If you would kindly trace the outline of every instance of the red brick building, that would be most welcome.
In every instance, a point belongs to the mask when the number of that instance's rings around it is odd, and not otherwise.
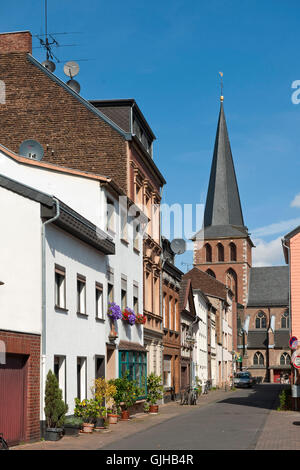
[[[148,372],[162,373],[162,339],[163,335],[161,309],[161,260],[159,204],[161,199],[161,189],[165,181],[153,159],[153,143],[155,136],[139,108],[134,100],[87,101],[32,57],[31,33],[27,31],[0,35],[0,78],[5,83],[6,95],[5,104],[1,105],[0,125],[0,142],[18,154],[20,144],[27,139],[37,140],[45,150],[43,160],[58,165],[111,177],[122,191],[147,214],[149,220],[143,245],[144,263],[144,312],[147,318],[145,326],[145,344],[148,350]]]

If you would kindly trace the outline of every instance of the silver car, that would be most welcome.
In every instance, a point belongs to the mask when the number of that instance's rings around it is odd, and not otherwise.
[[[251,375],[250,372],[238,372],[234,378],[234,386],[237,387],[252,387],[253,383],[253,380]]]

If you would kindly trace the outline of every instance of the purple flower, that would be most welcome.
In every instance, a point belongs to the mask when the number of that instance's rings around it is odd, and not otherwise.
[[[134,324],[136,319],[135,314],[131,314],[128,316],[128,320],[131,325],[132,325]]]
[[[122,318],[122,312],[120,308],[115,302],[112,302],[108,304],[108,316],[113,320],[115,321],[121,318]]]

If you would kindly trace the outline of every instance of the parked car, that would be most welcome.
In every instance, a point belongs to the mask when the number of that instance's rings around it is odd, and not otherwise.
[[[238,372],[234,378],[234,386],[237,387],[252,387],[254,381],[252,377],[250,372],[245,372]]]

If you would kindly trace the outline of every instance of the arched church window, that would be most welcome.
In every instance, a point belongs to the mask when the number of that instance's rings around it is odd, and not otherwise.
[[[259,311],[256,317],[255,323],[255,327],[258,329],[262,329],[267,327],[267,321],[265,313],[261,311]]]
[[[280,365],[289,365],[290,363],[290,358],[289,354],[285,352],[285,353],[282,354],[280,358]]]
[[[260,365],[260,366],[264,365],[264,357],[262,353],[258,351],[258,352],[255,353],[253,359],[253,365]]]
[[[228,287],[233,293],[236,298],[237,295],[237,277],[236,272],[232,269],[230,268],[226,273],[226,287]]]
[[[287,329],[288,327],[289,329],[289,316],[288,311],[285,311],[282,316],[281,319],[281,328]]]
[[[237,252],[235,243],[231,242],[229,246],[230,248],[230,260],[232,261],[236,261],[237,259]]]
[[[206,271],[206,273],[215,278],[216,278],[216,276],[213,270],[209,269]]]
[[[217,246],[218,252],[218,260],[219,262],[223,262],[224,260],[224,246],[220,243],[219,242]]]
[[[205,246],[205,250],[206,262],[212,262],[212,250],[211,245],[207,243]]]

